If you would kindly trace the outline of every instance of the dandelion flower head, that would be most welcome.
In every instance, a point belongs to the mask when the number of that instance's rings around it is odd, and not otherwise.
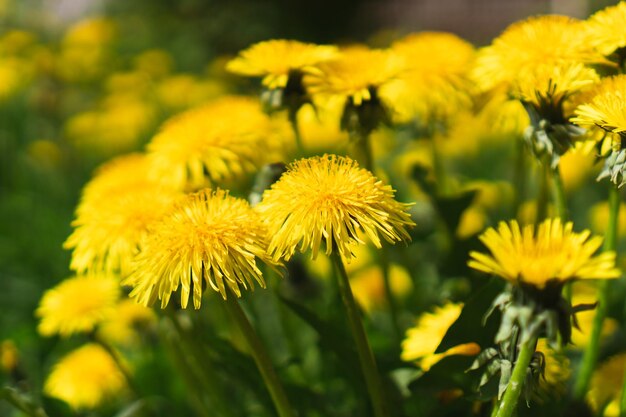
[[[256,76],[263,77],[262,84],[270,89],[286,88],[291,71],[298,71],[305,72],[319,63],[334,58],[337,53],[337,48],[333,46],[325,46],[291,40],[276,39],[257,43],[240,52],[238,57],[228,62],[226,68],[233,73],[249,76]]]
[[[281,119],[272,119],[263,112],[259,103],[252,98],[232,96],[226,96],[202,106],[187,111],[167,120],[148,146],[152,174],[168,185],[182,189],[197,189],[206,186],[208,182],[219,182],[240,177],[244,174],[253,172],[262,165],[280,158],[280,149],[286,145],[286,138],[290,137],[287,122]]]
[[[378,88],[394,79],[402,71],[402,61],[395,54],[388,50],[374,49],[358,46],[341,50],[337,58],[319,64],[315,72],[305,75],[304,82],[311,94],[330,97],[337,96],[351,99],[354,105],[359,106],[364,102],[372,99]]]
[[[488,46],[479,51],[472,74],[480,90],[487,91],[502,86],[508,87],[517,77],[519,73],[538,66],[552,66],[565,64],[598,62],[600,59],[590,46],[581,40],[582,21],[569,17],[557,15],[543,15],[529,18],[523,21],[512,24]]]
[[[119,395],[127,386],[123,375],[110,355],[101,346],[94,344],[87,344],[63,357],[53,368],[44,385],[44,392],[49,396],[63,400],[75,409],[92,409],[97,407],[107,400]]]
[[[438,307],[432,312],[423,313],[418,319],[415,326],[407,330],[406,337],[402,343],[402,347],[401,360],[415,362],[425,371],[428,371],[431,367],[444,358],[453,355],[474,355],[480,352],[480,347],[475,343],[468,343],[455,346],[441,353],[435,353],[442,340],[450,327],[460,316],[463,306],[462,304],[448,303],[441,307]]]
[[[525,284],[541,289],[551,284],[559,284],[578,279],[604,279],[619,278],[620,272],[615,266],[615,252],[606,252],[593,256],[600,247],[603,239],[599,236],[591,237],[589,230],[579,233],[573,232],[573,225],[570,221],[564,224],[558,219],[547,219],[536,228],[532,224],[521,228],[516,221],[500,222],[498,229],[490,228],[480,236],[480,239],[490,251],[490,255],[471,251],[469,266],[480,271],[499,276],[514,284]]]
[[[266,231],[259,217],[244,200],[233,197],[223,190],[201,190],[178,202],[162,219],[151,226],[138,254],[135,258],[133,273],[122,283],[134,287],[130,295],[146,307],[152,304],[158,297],[161,301],[161,308],[166,307],[173,292],[181,286],[181,307],[185,309],[192,294],[194,308],[200,309],[203,289],[205,285],[220,294],[226,300],[228,290],[240,297],[242,288],[253,290],[255,282],[262,287],[266,285],[256,259],[267,263],[271,262],[267,254]]]
[[[575,111],[575,116],[570,121],[584,127],[591,127],[596,126],[606,131],[622,135],[626,133],[626,75],[619,75],[612,77],[605,78],[589,93],[592,97],[589,101],[578,106]]]
[[[324,239],[326,244],[326,255],[336,250],[348,261],[353,257],[350,246],[355,243],[364,244],[361,233],[368,237],[376,247],[381,248],[381,236],[390,243],[411,240],[406,228],[415,225],[406,211],[408,205],[395,201],[393,189],[375,178],[370,172],[359,167],[357,162],[347,157],[326,155],[296,161],[289,166],[286,173],[264,193],[262,202],[255,207],[267,224],[270,238],[268,250],[275,260],[283,258],[289,260],[298,247],[301,252],[312,249],[312,259],[316,258]]]
[[[119,281],[116,277],[109,275],[99,275],[91,274],[86,276],[76,276],[63,281],[55,287],[45,292],[36,311],[36,315],[41,319],[38,328],[39,333],[45,336],[51,336],[57,334],[64,336],[69,336],[76,333],[92,331],[95,327],[109,316],[115,312],[115,307],[120,296],[120,288]]]
[[[590,384],[590,388],[587,394],[587,398],[593,409],[597,412],[603,411],[602,415],[606,417],[618,417],[620,414],[620,400],[624,377],[624,372],[626,365],[626,354],[622,353],[609,358],[599,365],[592,377]]]
[[[471,106],[469,73],[475,52],[472,45],[453,34],[442,32],[422,32],[409,35],[393,44],[391,49],[403,62],[403,71],[393,80],[381,88],[381,94],[393,109],[398,119],[404,121],[416,116],[426,120],[434,113],[443,113],[444,116],[462,108]]]
[[[90,271],[120,272],[123,276],[130,271],[130,261],[137,251],[142,237],[147,231],[148,225],[159,219],[174,202],[183,196],[181,192],[168,188],[149,179],[146,173],[145,158],[134,155],[107,164],[85,188],[76,212],[76,218],[72,223],[74,230],[64,244],[65,249],[73,249],[70,267],[79,273]]]
[[[602,55],[608,56],[617,50],[626,47],[626,34],[623,29],[626,24],[626,3],[620,1],[618,4],[601,10],[592,15],[585,23],[586,33],[586,37],[584,41],[593,47],[597,48]]]

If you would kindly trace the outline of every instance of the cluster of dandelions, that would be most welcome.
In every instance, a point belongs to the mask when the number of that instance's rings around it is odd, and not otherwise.
[[[46,391],[78,408],[91,408],[124,388],[133,389],[132,372],[115,345],[103,333],[124,293],[119,285],[128,288],[130,297],[147,308],[157,300],[183,340],[185,333],[179,309],[201,309],[205,293],[218,293],[259,369],[278,415],[289,417],[296,413],[265,349],[237,300],[244,291],[273,284],[264,277],[271,269],[281,273],[302,252],[328,255],[337,269],[334,274],[373,416],[391,416],[391,402],[343,262],[353,259],[358,247],[370,243],[378,249],[387,308],[394,325],[406,331],[398,320],[390,279],[389,248],[382,243],[410,242],[414,223],[407,204],[396,201],[393,188],[375,177],[394,179],[384,163],[384,146],[393,148],[391,156],[412,151],[411,146],[385,143],[378,136],[385,126],[409,128],[412,134],[429,143],[429,174],[421,186],[438,198],[454,192],[455,182],[441,163],[442,138],[462,132],[468,118],[486,121],[491,135],[517,131],[533,159],[520,158],[522,170],[538,162],[541,187],[529,225],[520,226],[515,219],[486,230],[480,238],[491,254],[470,252],[469,268],[500,277],[507,283],[489,309],[501,312],[501,323],[487,346],[469,340],[438,350],[447,333],[463,314],[463,304],[449,302],[418,318],[401,345],[403,359],[425,373],[451,355],[478,355],[470,369],[480,371],[479,389],[497,376],[498,386],[493,398],[493,416],[513,416],[522,392],[529,402],[545,383],[560,392],[571,372],[559,349],[571,340],[578,315],[594,307],[594,302],[576,303],[576,295],[567,295],[573,281],[617,279],[622,274],[615,268],[619,201],[616,187],[611,187],[609,224],[602,254],[602,238],[573,230],[562,180],[563,164],[570,152],[598,143],[604,165],[601,176],[617,186],[626,182],[626,76],[622,75],[626,42],[626,7],[622,2],[583,21],[561,16],[537,16],[511,25],[490,45],[478,50],[452,34],[426,32],[410,35],[381,50],[359,45],[340,48],[276,39],[252,45],[227,64],[228,70],[241,75],[263,78],[260,99],[229,95],[181,113],[166,121],[141,153],[120,157],[104,165],[85,187],[66,247],[72,251],[71,267],[78,275],[46,293],[37,312],[42,335],[88,333],[95,340],[57,363],[46,384]],[[598,287],[599,304],[572,396],[583,401],[595,367],[607,300],[607,284]],[[314,155],[307,135],[337,138],[343,130],[350,137],[345,146],[332,146],[334,154]],[[333,133],[311,129],[307,113],[313,107],[321,124],[327,115],[335,123]],[[82,358],[91,351],[103,357],[92,373]],[[595,395],[588,402],[600,410],[610,399]],[[513,211],[522,218],[521,195]],[[554,201],[554,218],[549,217],[549,199]],[[89,390],[76,389],[78,383],[90,384]],[[478,321],[468,332],[481,332]]]

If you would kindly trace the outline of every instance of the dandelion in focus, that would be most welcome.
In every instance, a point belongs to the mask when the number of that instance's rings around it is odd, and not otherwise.
[[[384,184],[350,158],[331,155],[298,160],[289,166],[287,171],[263,196],[263,200],[256,208],[268,226],[270,239],[268,251],[275,260],[282,259],[289,260],[297,249],[302,252],[311,249],[312,259],[316,258],[324,240],[326,255],[337,251],[348,261],[354,256],[350,245],[366,243],[360,236],[362,232],[376,247],[381,248],[381,237],[390,243],[410,240],[407,228],[414,225],[406,211],[408,205],[397,202],[393,197],[394,193],[391,187]]]
[[[223,190],[203,190],[188,196],[179,202],[157,222],[151,226],[142,244],[142,250],[135,258],[133,273],[122,283],[133,287],[130,295],[143,305],[150,306],[157,298],[161,300],[161,308],[166,308],[172,294],[180,287],[180,301],[182,308],[186,308],[191,294],[195,310],[200,308],[202,294],[205,286],[218,293],[226,300],[228,291],[237,296],[241,297],[241,288],[253,290],[255,283],[264,288],[265,282],[256,260],[272,264],[267,252],[266,231],[259,217],[244,200],[233,197]],[[173,252],[178,256],[172,257]]]

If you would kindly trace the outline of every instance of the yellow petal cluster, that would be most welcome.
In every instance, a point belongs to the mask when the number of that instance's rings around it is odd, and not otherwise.
[[[179,202],[159,221],[152,225],[141,246],[141,251],[135,258],[133,273],[122,283],[134,287],[130,295],[145,306],[152,305],[157,298],[161,300],[161,308],[166,307],[173,292],[181,288],[180,299],[182,308],[186,308],[191,294],[194,308],[200,309],[203,285],[219,293],[225,300],[229,291],[240,297],[242,288],[253,290],[255,282],[262,287],[266,286],[256,259],[270,263],[267,253],[266,231],[259,217],[244,200],[233,197],[223,190],[203,190],[188,196]]]
[[[142,238],[147,232],[147,227],[162,216],[176,200],[184,196],[180,192],[163,186],[147,178],[145,158],[139,155],[132,155],[115,160],[105,165],[86,186],[76,212],[76,218],[72,223],[74,230],[64,244],[65,249],[73,249],[70,267],[79,273],[90,271],[120,272],[123,276],[130,271],[130,261],[139,249],[139,244]]]
[[[304,82],[308,89],[313,95],[328,96],[337,96],[351,99],[354,105],[359,106],[364,102],[372,99],[372,92],[397,77],[403,68],[401,59],[389,50],[374,49],[358,46],[342,50],[337,58],[319,64],[314,72],[307,74],[304,78]]]
[[[480,90],[487,91],[503,85],[507,89],[517,77],[519,73],[527,71],[539,66],[545,66],[549,67],[568,64],[597,62],[601,59],[591,46],[581,40],[581,34],[583,30],[583,22],[569,17],[557,15],[546,15],[529,18],[511,25],[488,46],[480,50],[472,73],[472,77]]]
[[[605,8],[595,13],[585,22],[586,36],[581,42],[587,43],[591,46],[596,48],[602,55],[607,56],[611,54],[617,49],[626,47],[626,35],[624,28],[626,25],[626,3],[620,1],[617,5]]]
[[[390,243],[411,240],[406,228],[415,225],[406,211],[408,205],[395,201],[393,189],[375,178],[372,173],[359,167],[358,163],[350,158],[333,155],[298,160],[289,166],[286,173],[264,193],[262,202],[255,207],[267,225],[270,238],[268,251],[275,260],[283,258],[289,260],[297,248],[302,252],[312,249],[312,258],[316,258],[324,239],[326,246],[325,251],[327,255],[337,250],[347,261],[353,257],[350,246],[355,243],[365,243],[360,236],[362,232],[376,247],[381,248],[381,236]]]
[[[444,358],[453,355],[474,355],[480,352],[480,347],[475,343],[467,343],[455,346],[441,353],[435,353],[439,345],[450,327],[459,317],[463,308],[463,304],[448,303],[441,307],[436,307],[432,313],[424,313],[418,319],[415,326],[407,330],[406,337],[402,343],[402,347],[401,360],[414,362],[425,371],[428,371],[431,367]]]
[[[290,72],[295,70],[306,72],[317,64],[333,58],[337,53],[337,48],[333,46],[324,46],[291,40],[276,39],[257,43],[240,52],[237,57],[227,63],[227,70],[240,75],[263,77],[262,84],[270,89],[282,88],[286,87]]]
[[[470,255],[471,259],[468,264],[472,268],[487,273],[497,275],[514,284],[526,284],[542,289],[551,283],[560,283],[580,279],[608,279],[617,278],[622,274],[615,266],[615,252],[606,252],[593,256],[600,247],[603,239],[599,236],[591,237],[589,230],[579,233],[573,232],[573,224],[569,222],[563,224],[559,218],[546,220],[536,228],[531,224],[521,228],[516,221],[501,222],[497,229],[491,228],[481,235],[480,239],[490,251],[491,255],[473,251]]]
[[[55,287],[46,291],[41,300],[35,314],[41,319],[38,328],[39,333],[45,336],[51,336],[57,334],[64,336],[69,336],[76,333],[91,331],[100,323],[115,312],[115,308],[121,292],[119,282],[116,277],[107,275],[89,275],[73,277],[65,280]]]
[[[94,344],[87,344],[63,357],[53,368],[44,385],[44,392],[49,396],[63,400],[75,409],[93,409],[100,405],[106,400],[119,395],[126,387],[125,379],[112,357],[101,346]]]
[[[570,121],[584,127],[596,126],[606,131],[622,134],[626,131],[626,75],[619,75],[612,77],[608,77],[602,80],[590,93],[592,97],[589,101],[578,106],[575,111],[575,116]]]
[[[469,108],[471,102],[469,73],[475,52],[471,44],[450,33],[440,32],[422,32],[409,35],[393,43],[391,49],[402,62],[403,69],[396,79],[392,80],[381,88],[381,94],[393,109],[397,120],[406,121],[416,117],[426,120],[434,116],[445,116],[464,108]]]
[[[289,129],[286,121],[282,119],[271,119],[263,112],[259,103],[255,99],[238,96],[226,96],[202,106],[186,111],[166,121],[159,132],[147,146],[151,167],[151,173],[169,186],[181,189],[197,189],[206,186],[208,182],[221,182],[226,180],[239,178],[243,175],[254,171],[263,164],[280,160],[281,152],[288,145],[285,138],[290,138]]]

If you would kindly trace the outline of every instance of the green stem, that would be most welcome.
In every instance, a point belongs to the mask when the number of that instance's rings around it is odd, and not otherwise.
[[[17,409],[21,411],[26,415],[30,417],[48,417],[44,409],[40,406],[34,403],[31,399],[27,398],[20,394],[19,390],[9,387],[3,387],[0,391],[0,398],[5,400],[12,405]]]
[[[373,153],[371,147],[371,135],[363,133],[356,138],[356,147],[361,157],[360,159],[364,168],[374,174],[374,162]]]
[[[530,362],[535,351],[536,345],[538,340],[537,336],[533,336],[528,340],[522,344],[510,379],[503,397],[499,404],[496,417],[509,417],[514,415],[516,411],[519,398],[523,388]]]
[[[357,352],[374,412],[375,417],[389,417],[389,408],[384,395],[382,382],[371,347],[367,339],[356,302],[353,295],[345,267],[337,249],[333,248],[331,256],[338,272],[337,281],[338,286],[344,306],[346,310],[348,321],[355,341]]]
[[[398,310],[395,298],[392,289],[390,271],[390,264],[386,245],[384,246],[378,251],[379,255],[380,266],[381,266],[383,275],[384,289],[389,309],[392,326],[397,345],[399,346],[402,339],[401,329],[398,318]]]
[[[525,197],[527,177],[526,172],[527,163],[525,143],[520,138],[517,142],[516,156],[513,181],[515,188],[515,192],[513,206],[513,219],[519,215],[519,211]]]
[[[243,336],[247,343],[251,354],[261,374],[280,417],[296,417],[288,400],[283,387],[278,378],[265,347],[263,343],[252,326],[234,294],[230,293],[225,303],[227,310],[234,321],[240,329]]]
[[[549,197],[549,173],[550,171],[549,162],[545,160],[541,162],[541,169],[539,194],[537,198],[537,205],[536,222],[537,224],[541,222],[547,218]]]
[[[592,326],[591,334],[583,356],[575,384],[574,389],[574,398],[581,400],[585,397],[598,358],[602,325],[607,312],[607,305],[609,282],[605,280],[598,282],[597,297],[598,304]],[[608,203],[609,201],[609,217],[604,244],[603,251],[611,251],[615,250],[617,241],[619,219],[620,199],[619,193],[617,187],[611,184],[609,190]],[[624,399],[622,399],[622,408],[624,405]]]
[[[288,116],[294,135],[297,149],[297,153],[302,154],[304,152],[301,133],[297,116],[298,110],[293,110],[289,109],[288,112]]]
[[[216,371],[210,358],[207,358],[207,354],[202,345],[193,336],[193,332],[197,330],[194,326],[190,331],[182,325],[178,314],[183,314],[182,310],[178,313],[168,308],[167,313],[176,332],[179,339],[180,348],[185,354],[192,371],[200,383],[203,393],[207,395],[210,401],[211,406],[217,414],[225,416],[233,416],[231,408],[225,401],[226,396],[219,381]]]
[[[554,191],[553,195],[555,206],[556,212],[556,216],[560,218],[562,221],[566,221],[569,217],[565,192],[564,186],[558,165],[556,168],[550,170],[554,185]]]
[[[140,390],[127,366],[125,365],[119,352],[114,349],[109,343],[104,340],[96,333],[93,336],[93,340],[106,351],[113,360],[117,367],[124,377],[126,381],[128,386],[132,392],[137,398],[141,398]]]

